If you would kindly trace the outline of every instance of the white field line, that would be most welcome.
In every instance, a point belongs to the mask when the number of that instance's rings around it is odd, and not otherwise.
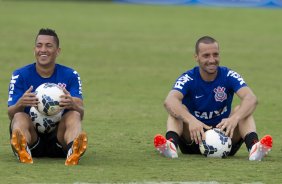
[[[113,183],[115,182],[111,183],[94,183],[76,182],[72,184],[229,184],[225,182],[219,183],[221,182],[211,181],[207,182],[201,181],[192,181],[182,182],[172,181],[174,182],[170,181],[158,182],[149,181],[147,182],[124,182],[126,183],[119,182]],[[250,183],[243,183],[246,184],[264,184],[261,182],[252,182]]]
[[[105,182],[92,183],[86,182],[75,182],[72,184],[229,184],[225,182],[219,183],[221,182],[211,181],[207,182],[201,181],[191,181],[183,182],[171,181],[157,182],[150,181],[146,182],[124,182],[126,183],[118,182],[109,183]],[[29,183],[32,184],[67,184],[65,183],[49,183],[43,182],[45,183]],[[261,182],[252,182],[250,183],[243,183],[246,184],[264,184]]]

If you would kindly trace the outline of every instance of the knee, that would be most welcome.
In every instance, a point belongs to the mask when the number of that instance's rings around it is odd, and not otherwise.
[[[22,112],[18,112],[14,114],[13,120],[21,119],[29,117],[26,113]]]
[[[254,119],[252,114],[250,114],[250,115],[241,120],[238,124],[239,124],[239,125],[243,123],[243,124],[250,123],[254,123]],[[235,113],[235,112],[239,110],[240,106],[241,105],[239,105],[235,106],[235,108],[233,110],[231,115]]]
[[[64,117],[66,117],[68,119],[78,120],[81,121],[81,116],[79,112],[75,111],[68,111],[65,115],[64,113]]]
[[[27,114],[23,112],[19,112],[15,114],[12,120],[12,129],[13,127],[17,127],[30,128],[28,127],[32,125],[31,120],[28,114]]]
[[[177,133],[178,135],[182,135],[183,131],[183,122],[170,115],[168,116],[167,125],[167,131],[173,131]]]
[[[81,117],[79,112],[75,111],[69,111],[63,115],[61,122],[63,122],[64,123],[66,127],[73,126],[80,126],[81,124]]]

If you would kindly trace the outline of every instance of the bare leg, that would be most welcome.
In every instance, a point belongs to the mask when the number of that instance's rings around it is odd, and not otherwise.
[[[58,140],[64,148],[79,135],[82,129],[81,126],[81,120],[80,115],[78,112],[74,111],[70,111],[65,114],[64,115],[60,122],[58,126],[58,130],[57,135]]]

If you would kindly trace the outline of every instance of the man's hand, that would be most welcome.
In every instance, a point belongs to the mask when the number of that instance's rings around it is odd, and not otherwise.
[[[65,109],[75,109],[76,104],[75,103],[72,97],[68,91],[64,88],[63,89],[63,90],[65,94],[66,95],[62,95],[60,96],[61,100],[60,98],[60,104],[59,102],[60,107],[64,108]]]
[[[195,141],[196,144],[201,144],[203,139],[204,140],[205,140],[205,136],[204,129],[210,129],[213,127],[209,126],[208,126],[200,121],[196,119],[194,120],[196,121],[190,122],[189,121],[189,126],[190,136],[192,141]]]
[[[35,94],[31,92],[33,90],[33,86],[30,86],[30,87],[17,102],[20,107],[29,107],[33,106],[35,107],[37,106],[39,102],[38,99]]]
[[[236,127],[238,123],[237,119],[236,121],[235,118],[230,117],[228,118],[222,119],[222,120],[216,127],[220,129],[223,132],[225,132],[225,135],[230,137],[231,139],[233,136],[234,130]]]

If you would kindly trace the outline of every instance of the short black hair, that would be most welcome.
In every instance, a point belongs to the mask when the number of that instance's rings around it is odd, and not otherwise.
[[[59,47],[59,40],[58,36],[55,31],[55,30],[47,28],[41,28],[38,33],[36,37],[36,39],[37,41],[37,37],[40,35],[46,35],[53,36],[55,40],[57,47]]]
[[[195,53],[198,54],[199,52],[199,44],[202,43],[209,44],[214,43],[218,43],[215,39],[209,36],[204,36],[200,38],[199,38],[196,43],[195,48]]]

